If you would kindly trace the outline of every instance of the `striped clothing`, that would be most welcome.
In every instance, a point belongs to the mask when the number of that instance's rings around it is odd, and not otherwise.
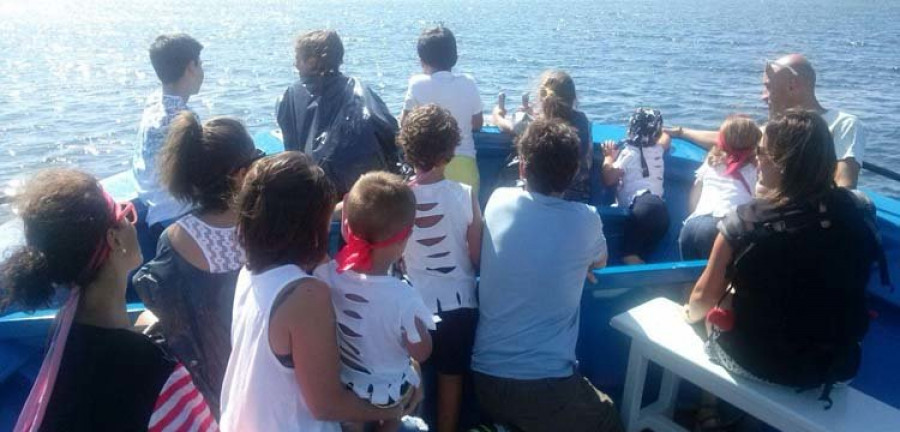
[[[186,431],[218,431],[218,426],[202,395],[194,385],[186,368],[179,363],[164,385],[156,402],[149,426],[149,432]]]

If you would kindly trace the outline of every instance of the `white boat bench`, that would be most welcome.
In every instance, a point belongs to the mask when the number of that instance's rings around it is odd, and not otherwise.
[[[724,368],[711,362],[705,352],[703,339],[683,319],[682,306],[664,298],[657,298],[612,318],[611,325],[631,338],[631,347],[621,412],[623,422],[628,432],[650,429],[657,432],[686,430],[672,421],[680,378],[684,379],[711,393],[760,420],[783,431],[900,431],[900,411],[850,387],[835,388],[831,395],[834,404],[830,410],[825,410],[822,402],[817,400],[820,392],[816,390],[798,393],[793,389],[732,376]],[[652,361],[664,369],[657,401],[642,409],[642,401],[648,365]]]

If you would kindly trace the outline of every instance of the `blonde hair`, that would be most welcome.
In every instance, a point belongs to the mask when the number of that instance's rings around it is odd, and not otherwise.
[[[548,119],[560,119],[567,122],[571,120],[575,109],[576,92],[574,83],[572,79],[566,72],[559,70],[548,70],[541,75],[540,83],[538,87],[538,94],[541,106],[542,115]]]
[[[734,114],[727,117],[720,127],[719,133],[728,148],[736,150],[755,149],[762,137],[762,133],[759,127],[749,116],[741,114]],[[712,147],[707,157],[707,161],[710,166],[718,166],[724,163],[725,159],[728,155],[727,151],[717,145]],[[755,163],[755,159],[751,159],[751,163]]]

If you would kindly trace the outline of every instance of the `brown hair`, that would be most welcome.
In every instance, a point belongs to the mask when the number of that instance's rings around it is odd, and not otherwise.
[[[406,183],[398,176],[385,172],[372,172],[362,175],[353,186],[344,201],[343,211],[349,226],[356,235],[371,243],[383,241],[390,238],[413,223],[416,211],[416,204],[415,195]]]
[[[54,294],[54,285],[89,284],[96,276],[96,272],[87,275],[86,270],[98,244],[103,241],[112,223],[107,202],[97,180],[91,175],[72,169],[53,169],[40,172],[27,184],[21,194],[16,197],[17,208],[24,224],[25,241],[26,245],[14,251],[0,266],[0,311],[15,302],[30,311],[47,305]]]
[[[214,118],[201,125],[196,115],[189,111],[182,111],[171,124],[166,141],[160,153],[160,174],[162,182],[176,199],[198,206],[201,211],[224,211],[230,207],[237,190],[231,175],[236,171],[248,165],[255,156],[255,147],[252,139],[241,122],[235,119],[224,117]]]
[[[427,171],[442,163],[446,163],[453,157],[455,150],[460,141],[460,133],[458,125],[455,119],[449,111],[434,104],[429,104],[416,108],[410,112],[406,118],[397,137],[397,143],[403,150],[407,161],[419,170]]]
[[[735,114],[727,117],[720,127],[719,131],[729,148],[737,150],[752,149],[757,147],[758,143],[762,136],[762,133],[759,127],[749,116],[739,114]],[[710,149],[707,160],[710,166],[717,166],[723,163],[727,155],[726,151],[718,146],[714,146]]]
[[[294,264],[306,267],[314,265],[322,260],[327,253],[329,224],[336,200],[334,188],[326,177],[323,170],[315,164],[309,156],[299,152],[284,152],[274,156],[263,158],[252,166],[246,177],[237,199],[239,213],[237,225],[239,240],[247,255],[247,268],[256,271],[277,265]]]
[[[560,70],[548,70],[542,74],[540,81],[538,92],[541,108],[543,116],[549,119],[561,119],[568,122],[573,116],[575,108],[576,92],[574,82],[570,76],[565,72]]]
[[[581,143],[575,129],[562,120],[541,117],[534,120],[516,142],[520,158],[525,164],[525,172],[527,184],[530,190],[544,194],[562,193],[569,187],[578,169]]]
[[[417,42],[417,52],[422,62],[434,68],[439,71],[450,71],[457,62],[458,58],[456,39],[451,30],[441,25],[423,30]]]
[[[199,56],[204,46],[187,34],[178,33],[176,34],[165,34],[157,37],[149,49],[151,63],[158,78],[164,84],[174,83],[181,79],[190,63],[199,61]]]
[[[832,136],[826,123],[816,112],[801,110],[788,110],[784,115],[768,123],[765,129],[766,151],[774,164],[782,173],[780,185],[771,194],[771,198],[782,203],[798,201],[810,201],[818,199],[834,185],[834,174],[837,164]]]
[[[343,62],[344,48],[341,40],[337,33],[333,30],[315,30],[301,35],[297,40],[295,47],[295,64],[300,71],[299,65],[312,61],[311,75],[326,75],[338,72]]]

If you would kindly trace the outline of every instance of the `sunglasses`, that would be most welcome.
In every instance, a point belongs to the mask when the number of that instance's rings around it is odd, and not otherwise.
[[[133,203],[129,201],[114,204],[114,212],[115,216],[114,219],[116,224],[120,224],[123,220],[128,222],[129,224],[134,225],[136,224],[138,219],[137,214],[135,207]]]
[[[252,155],[246,160],[236,166],[232,172],[235,172],[248,167],[258,160],[268,155],[264,151],[257,148],[255,148]]]
[[[766,68],[770,68],[773,72],[777,72],[777,68],[782,68],[788,70],[793,76],[798,77],[800,76],[799,72],[791,66],[787,64],[780,63],[776,60],[769,60],[765,60],[766,64]]]

